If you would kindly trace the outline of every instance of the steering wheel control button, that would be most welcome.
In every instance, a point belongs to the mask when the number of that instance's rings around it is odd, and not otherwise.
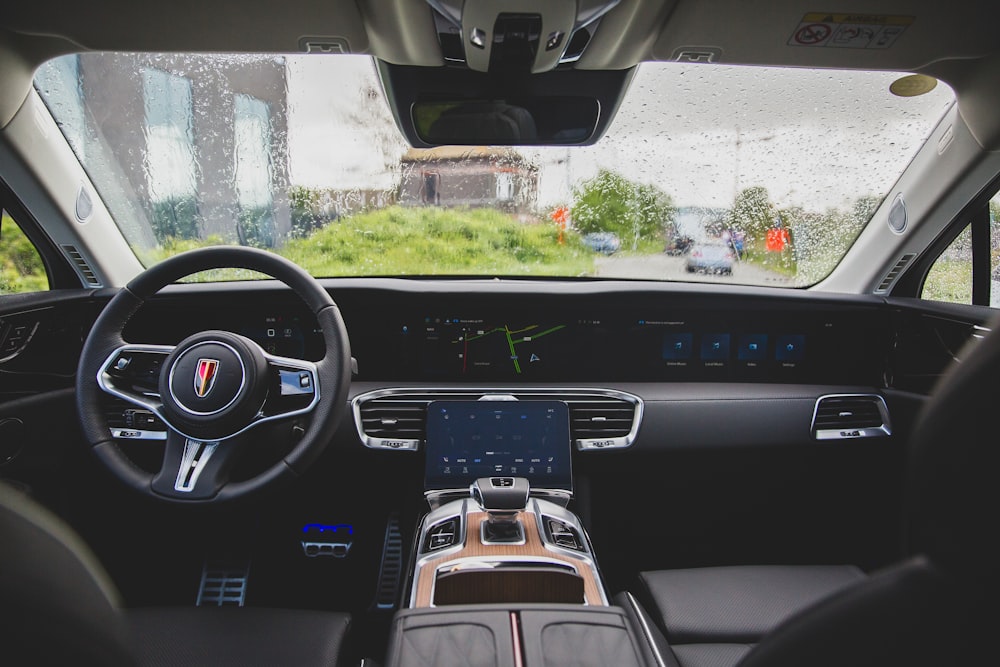
[[[285,369],[281,369],[278,371],[280,382],[280,395],[285,397],[292,396],[306,396],[314,393],[312,373],[308,371]]]
[[[171,395],[181,409],[195,415],[212,415],[223,411],[235,402],[247,383],[246,365],[238,352],[232,346],[219,342],[206,342],[192,346],[176,358],[170,371],[169,387]]]

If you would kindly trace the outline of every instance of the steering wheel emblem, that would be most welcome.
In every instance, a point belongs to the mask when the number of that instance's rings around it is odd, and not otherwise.
[[[205,398],[213,390],[218,373],[220,361],[216,359],[200,358],[198,361],[194,377],[194,389],[195,395],[199,398]]]

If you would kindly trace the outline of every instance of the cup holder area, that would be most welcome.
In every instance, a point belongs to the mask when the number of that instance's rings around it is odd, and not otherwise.
[[[436,573],[432,605],[439,606],[466,604],[523,604],[530,603],[583,604],[585,600],[585,589],[584,580],[574,568],[552,563],[516,562],[485,562],[462,565],[448,565]]]

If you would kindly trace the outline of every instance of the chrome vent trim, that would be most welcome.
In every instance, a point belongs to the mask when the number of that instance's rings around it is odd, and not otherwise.
[[[916,253],[908,253],[901,256],[889,271],[888,271],[874,291],[875,294],[887,294],[897,280],[912,260],[916,257]]]
[[[629,447],[634,443],[642,420],[643,402],[638,396],[617,390],[586,388],[534,388],[530,389],[506,388],[473,389],[387,388],[364,393],[352,399],[352,409],[357,432],[363,444],[368,448],[417,451],[425,438],[426,405],[435,400],[485,400],[494,399],[511,400],[563,400],[569,406],[571,436],[577,450],[618,449]]]
[[[814,439],[819,440],[850,439],[890,436],[892,432],[888,409],[883,397],[877,394],[832,394],[819,397],[816,402],[812,420],[811,431]]]
[[[98,288],[104,285],[85,257],[74,245],[64,244],[61,247],[76,269],[78,274],[84,282],[85,286]]]

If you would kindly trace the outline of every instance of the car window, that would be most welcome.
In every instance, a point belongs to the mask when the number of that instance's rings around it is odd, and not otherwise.
[[[987,209],[981,212],[983,227],[989,231],[978,237],[974,232],[974,222],[967,225],[945,250],[936,259],[928,272],[921,295],[925,299],[951,303],[988,305],[994,308],[1000,308],[1000,191],[988,203]],[[974,296],[974,286],[977,273],[976,252],[981,252],[982,271],[988,271],[988,285],[985,277],[981,278],[983,282],[983,297],[978,302]],[[988,250],[977,244],[989,245]]]
[[[971,225],[968,225],[938,257],[932,266],[925,280],[921,298],[930,300],[972,305],[973,267]]]
[[[990,255],[990,307],[1000,308],[1000,191],[989,201]]]
[[[2,219],[0,219],[0,294],[44,291],[49,289],[49,280],[42,260],[37,250],[15,221],[6,211],[2,211]]]
[[[146,266],[187,248],[224,243],[262,247],[292,259],[316,276],[433,275],[547,276],[719,281],[799,288],[821,281],[841,260],[890,188],[955,99],[951,88],[940,82],[919,96],[900,97],[890,87],[906,73],[740,67],[669,62],[641,63],[605,136],[593,145],[546,147],[448,146],[426,149],[409,148],[395,124],[371,58],[362,56],[313,56],[85,53],[51,60],[37,71],[34,84],[137,256]],[[695,245],[724,244],[733,251],[728,264],[708,265],[688,256]]]

